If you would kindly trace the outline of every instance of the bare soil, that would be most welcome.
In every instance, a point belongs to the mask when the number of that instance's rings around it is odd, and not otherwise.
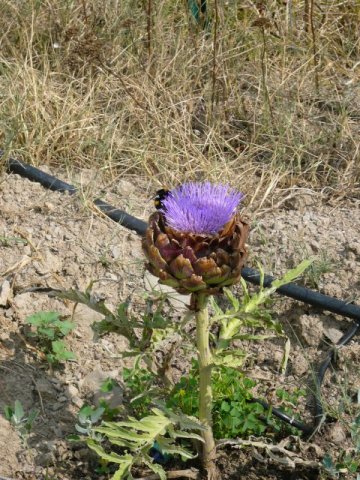
[[[96,460],[86,447],[67,442],[67,436],[74,433],[77,412],[83,404],[98,401],[100,383],[109,376],[121,381],[121,368],[132,361],[120,359],[119,354],[127,349],[127,342],[112,333],[102,338],[95,338],[90,324],[102,317],[84,307],[75,309],[76,330],[67,338],[68,348],[76,353],[77,361],[65,363],[62,368],[50,370],[26,335],[25,318],[37,311],[51,310],[67,315],[73,314],[73,305],[30,290],[36,287],[85,289],[91,280],[96,280],[92,292],[104,298],[111,309],[130,295],[140,295],[145,287],[140,238],[91,208],[85,188],[79,198],[51,191],[16,175],[3,174],[0,180],[1,213],[0,218],[0,404],[0,475],[16,479],[37,480],[46,478],[68,480],[101,478],[94,471]],[[317,196],[307,194],[291,199],[279,209],[259,212],[253,222],[250,244],[251,253],[250,266],[259,260],[268,274],[279,275],[312,253],[328,260],[331,270],[319,277],[317,271],[305,278],[305,284],[317,287],[324,293],[359,304],[360,242],[360,204],[347,200],[338,205],[321,204]],[[219,463],[225,479],[306,479],[327,478],[318,468],[326,452],[337,458],[341,451],[354,451],[349,429],[352,418],[344,404],[354,401],[360,386],[359,372],[360,346],[357,337],[340,351],[337,366],[326,374],[322,395],[331,419],[307,442],[296,437],[286,439],[286,450],[296,453],[295,458],[273,453],[257,444],[240,450],[227,446],[220,450]],[[350,325],[348,320],[278,296],[273,307],[275,317],[281,321],[291,341],[290,361],[285,375],[279,375],[284,341],[277,339],[247,346],[254,356],[247,374],[260,381],[259,393],[269,401],[277,402],[274,393],[277,388],[289,389],[308,384],[313,368]],[[118,184],[100,195],[110,203],[145,220],[152,209],[151,195],[144,192],[145,186],[122,179]],[[3,415],[5,405],[14,405],[15,400],[20,400],[26,411],[36,408],[40,413],[35,423],[26,449],[16,432]],[[305,399],[298,407],[305,417],[310,419]],[[121,390],[114,393],[113,404],[121,403]],[[83,179],[92,172],[84,172],[81,179],[69,179],[87,184]],[[352,479],[348,472],[343,478]]]

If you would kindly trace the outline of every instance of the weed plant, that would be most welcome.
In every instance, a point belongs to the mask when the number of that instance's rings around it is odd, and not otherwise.
[[[76,358],[74,353],[67,350],[63,338],[71,332],[75,328],[75,324],[67,320],[62,320],[57,312],[38,312],[30,316],[26,319],[26,323],[32,326],[33,330],[28,333],[29,336],[36,338],[41,352],[45,355],[46,360],[52,365],[55,365],[68,360],[73,360]]]
[[[13,426],[18,434],[24,445],[24,446],[28,446],[28,438],[31,432],[33,424],[39,412],[35,410],[31,410],[27,415],[22,404],[19,400],[15,400],[14,407],[9,405],[5,406],[4,411],[5,417]]]

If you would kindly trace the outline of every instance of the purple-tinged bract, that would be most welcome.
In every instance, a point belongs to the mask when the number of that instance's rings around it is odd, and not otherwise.
[[[167,225],[180,232],[186,232],[198,234],[212,235],[218,233],[224,226],[234,216],[237,206],[244,196],[243,194],[232,189],[228,185],[218,184],[211,184],[210,182],[200,183],[195,183],[189,182],[178,187],[171,191],[162,202],[163,207],[161,210],[165,218]]]

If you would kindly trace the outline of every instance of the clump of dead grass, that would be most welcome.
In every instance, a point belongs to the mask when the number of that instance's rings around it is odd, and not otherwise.
[[[3,7],[0,65],[0,140],[2,147],[34,164],[51,164],[71,169],[81,167],[98,169],[114,178],[120,174],[148,178],[156,185],[172,185],[187,179],[221,179],[239,185],[250,193],[250,201],[259,206],[279,186],[285,193],[306,186],[330,195],[359,196],[360,168],[358,133],[360,124],[359,45],[360,6],[355,0],[344,3],[323,1],[247,3],[229,2],[208,2],[210,22],[205,30],[193,21],[183,0],[163,0],[159,2],[109,1],[85,0],[81,2],[55,1],[33,2],[5,1]]]

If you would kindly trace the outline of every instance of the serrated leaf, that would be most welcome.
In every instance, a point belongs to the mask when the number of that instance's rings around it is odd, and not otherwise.
[[[234,295],[230,289],[226,288],[224,288],[224,292],[228,300],[229,300],[235,311],[239,310],[240,306],[240,302],[239,301]]]
[[[246,282],[244,278],[242,277],[241,276],[240,281],[243,292],[243,303],[246,304],[247,304],[250,298],[248,287]]]
[[[253,334],[239,334],[232,337],[232,340],[247,340],[258,341],[262,341],[266,340],[270,338],[274,338],[276,336],[272,334],[257,335]]]
[[[46,327],[38,327],[37,331],[39,335],[43,335],[44,336],[51,340],[55,338],[55,332],[54,328]]]
[[[129,469],[131,465],[132,465],[134,461],[134,457],[129,454],[122,455],[122,456],[115,453],[114,452],[108,453],[98,444],[93,440],[90,439],[86,442],[90,449],[94,450],[102,459],[107,461],[121,465],[124,473],[126,473],[125,469]]]
[[[49,324],[56,322],[59,318],[59,313],[52,311],[44,311],[42,312],[38,312],[26,318],[25,322],[35,326],[39,326]]]
[[[212,307],[215,312],[215,315],[218,316],[222,315],[223,313],[223,312],[216,302],[214,295],[209,298],[209,303],[211,307]]]
[[[271,285],[271,288],[273,288],[277,289],[284,285],[285,285],[293,281],[304,273],[305,270],[314,262],[315,258],[311,258],[303,261],[296,267],[295,268],[288,271],[279,279],[273,281]]]
[[[156,474],[159,476],[160,480],[166,480],[167,476],[165,471],[161,465],[152,462],[151,459],[147,459],[146,457],[142,459],[144,460],[143,461],[148,467],[150,469]]]
[[[70,351],[66,350],[66,346],[65,345],[61,340],[57,340],[52,342],[52,347],[53,353],[54,353],[57,360],[74,360],[76,357],[74,353]]]
[[[124,441],[133,443],[133,448],[141,448],[147,444],[152,445],[158,436],[166,433],[166,428],[171,425],[171,421],[158,410],[153,410],[156,415],[151,415],[138,420],[130,417],[128,421],[120,422],[103,422],[103,426],[95,428],[94,431],[101,433],[107,436],[111,442],[114,438],[118,444]]]
[[[223,366],[233,368],[238,368],[242,366],[247,356],[245,352],[240,351],[236,352],[222,351],[224,352],[219,352],[213,356],[213,364],[217,366]]]
[[[56,324],[61,333],[65,336],[70,332],[76,327],[75,323],[65,320],[64,321],[60,321]]]
[[[167,439],[163,437],[160,439],[158,439],[158,444],[161,449],[162,452],[171,455],[179,455],[182,457],[186,459],[192,459],[197,457],[197,455],[180,446],[173,443],[168,439]]]
[[[105,319],[100,322],[95,323],[95,329],[99,334],[111,331],[115,331],[129,340],[131,346],[136,345],[138,342],[137,337],[135,333],[134,328],[142,326],[132,318],[129,319],[126,313],[125,302],[121,304],[118,310],[118,314],[114,315],[106,306],[103,300],[96,300],[89,291],[84,293],[77,290],[70,290],[58,291],[54,290],[52,295],[86,305],[93,310],[104,315]]]
[[[179,425],[181,429],[188,430],[198,430],[202,431],[207,430],[196,417],[189,416],[184,414],[178,414],[167,408],[163,404],[158,404],[162,411],[163,410],[174,425],[177,424]]]
[[[194,439],[200,441],[200,442],[204,442],[203,438],[199,435],[195,433],[185,431],[181,431],[177,430],[173,432],[173,437],[176,438]]]

